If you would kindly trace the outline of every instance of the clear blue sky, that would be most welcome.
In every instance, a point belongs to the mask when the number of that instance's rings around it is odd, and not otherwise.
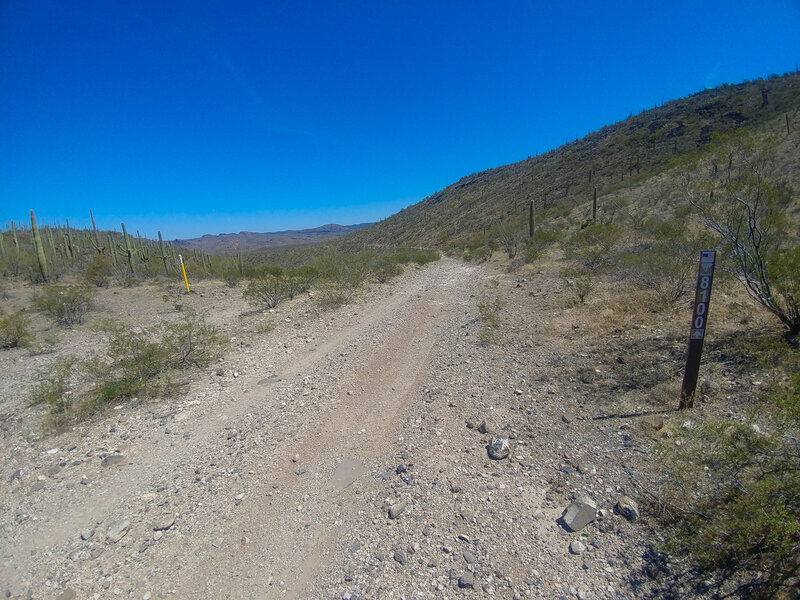
[[[711,87],[795,70],[800,62],[800,4],[797,0],[637,2],[301,1],[181,0],[0,0],[0,223],[26,221],[32,207],[41,222],[87,226],[91,207],[101,228],[119,228],[119,222],[152,238],[159,228],[167,239],[222,232],[265,231],[380,220],[466,175],[546,151],[655,104]]]

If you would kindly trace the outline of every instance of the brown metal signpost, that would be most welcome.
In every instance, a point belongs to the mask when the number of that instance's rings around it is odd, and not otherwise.
[[[680,397],[679,409],[692,408],[697,383],[708,315],[710,297],[715,263],[716,251],[703,251],[701,256],[689,342],[686,365]]]

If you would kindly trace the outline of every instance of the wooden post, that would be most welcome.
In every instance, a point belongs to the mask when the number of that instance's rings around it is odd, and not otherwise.
[[[531,200],[529,206],[529,238],[533,238],[535,231],[535,209],[534,202],[535,201]]]
[[[698,378],[708,314],[715,262],[716,251],[702,251],[696,290],[695,301],[690,333],[685,371],[683,379],[679,405],[679,409],[692,408]]]

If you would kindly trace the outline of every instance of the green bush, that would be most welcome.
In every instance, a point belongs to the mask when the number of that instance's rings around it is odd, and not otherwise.
[[[84,285],[65,286],[61,285],[46,285],[33,299],[34,307],[56,320],[56,322],[66,327],[82,323],[85,315],[92,306],[92,290]]]
[[[751,424],[728,420],[717,420],[683,433],[685,444],[664,449],[664,457],[671,466],[666,486],[674,498],[667,513],[668,523],[661,549],[675,568],[667,573],[664,588],[688,588],[695,594],[711,592],[712,597],[754,598],[758,599],[795,598],[800,584],[800,429],[800,356],[787,349],[778,359],[778,364],[787,371],[787,377],[774,377],[779,381],[750,412]]]
[[[206,323],[205,319],[192,311],[187,311],[178,322],[139,330],[111,326],[112,335],[107,351],[110,362],[108,370],[100,375],[101,401],[136,395],[155,396],[159,390],[159,378],[173,370],[182,369],[192,366],[204,367],[220,356],[227,345],[227,339],[214,327]]]
[[[39,370],[35,376],[38,383],[31,393],[29,400],[31,405],[46,404],[50,413],[60,414],[65,412],[71,405],[71,397],[68,393],[68,380],[77,361],[72,357],[61,358],[56,359],[52,364]]]
[[[534,232],[533,236],[528,238],[524,245],[523,250],[525,260],[528,264],[534,262],[541,257],[546,250],[556,242],[559,236],[558,232],[551,230],[539,230]]]
[[[378,260],[373,270],[375,275],[376,280],[380,283],[384,283],[401,274],[403,270],[399,263],[387,256]]]
[[[17,311],[6,316],[0,318],[0,348],[6,348],[23,347],[29,345],[32,340],[32,336],[29,330],[30,322],[29,318],[21,311]]]
[[[622,230],[613,225],[596,222],[588,225],[571,236],[564,244],[566,258],[574,261],[593,272],[610,265],[614,258],[614,252],[622,234]]]
[[[587,297],[595,287],[595,281],[591,274],[587,270],[579,268],[564,268],[561,274],[569,288],[575,295],[575,297],[580,304],[584,304]]]
[[[479,333],[479,340],[482,344],[487,345],[497,343],[498,339],[498,331],[502,323],[500,315],[505,306],[504,302],[498,297],[492,301],[486,300],[479,303],[478,308],[481,320],[482,327]]]
[[[88,284],[98,287],[102,287],[107,286],[114,272],[112,262],[108,257],[102,256],[98,256],[86,265],[85,278]]]
[[[315,269],[310,266],[306,266],[287,272],[283,279],[286,296],[291,300],[297,295],[309,291],[312,284],[318,275]]]
[[[190,311],[183,314],[181,320],[174,323],[164,323],[146,329],[133,329],[112,323],[102,324],[101,329],[111,334],[105,357],[96,357],[79,363],[72,359],[61,359],[39,375],[41,382],[31,395],[31,404],[48,404],[51,415],[59,415],[56,422],[82,418],[104,403],[135,397],[155,397],[170,384],[170,376],[175,370],[207,366],[221,355],[227,345],[227,339],[214,327],[206,323],[202,316]],[[95,386],[72,393],[68,391],[67,381],[74,367],[79,380],[92,381]]]
[[[169,357],[169,366],[175,368],[183,368],[188,366],[203,367],[207,366],[221,355],[228,343],[227,339],[220,333],[218,329],[207,323],[204,318],[191,311],[186,311],[180,321],[165,326],[161,342]]]
[[[275,308],[283,299],[287,297],[287,291],[285,283],[283,279],[271,274],[263,274],[259,278],[251,280],[243,292],[244,299],[252,306],[257,309],[268,309]]]

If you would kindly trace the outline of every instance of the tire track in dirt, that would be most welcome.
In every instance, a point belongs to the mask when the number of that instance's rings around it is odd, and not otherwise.
[[[79,502],[70,486],[57,487],[31,505],[40,518],[24,523],[20,542],[4,552],[3,582],[11,590],[42,581],[32,557],[43,552],[55,558],[54,573],[81,591],[108,594],[90,573],[74,574],[68,555],[75,534],[91,523],[103,521],[100,536],[114,515],[135,515],[131,533],[117,546],[108,548],[118,557],[113,576],[135,588],[171,590],[183,598],[205,593],[206,597],[308,597],[314,576],[337,550],[337,534],[359,509],[353,481],[368,486],[365,476],[403,421],[401,417],[427,369],[430,355],[440,338],[440,327],[448,327],[467,295],[472,267],[445,259],[400,279],[384,303],[345,308],[358,311],[339,330],[327,331],[317,347],[293,354],[277,353],[264,341],[248,356],[230,356],[228,362],[244,366],[245,375],[235,380],[225,395],[210,396],[205,405],[178,413],[180,422],[192,435],[176,442],[165,437],[162,428],[142,426],[125,450],[127,463],[122,469],[98,469],[89,475],[103,481],[101,486],[80,486]],[[201,494],[192,487],[199,479],[191,467],[211,465],[219,472],[248,474],[245,500],[231,502],[230,484],[222,492],[210,482]],[[178,526],[156,546],[133,547],[137,540],[150,540],[150,509],[177,513]],[[327,393],[314,403],[284,407],[279,399],[297,395],[303,377],[311,375]],[[242,430],[259,423],[257,445],[237,454],[224,445],[226,430]],[[76,439],[108,425],[90,422],[71,435]],[[296,476],[292,454],[302,455],[307,474]],[[146,409],[134,409],[132,419],[145,418]],[[198,382],[186,396],[203,388]],[[240,543],[249,534],[253,543]],[[70,433],[58,443],[69,443]]]
[[[470,270],[468,266],[448,261],[430,267],[416,282],[355,328],[325,345],[330,352],[347,344],[357,344],[358,351],[333,365],[328,361],[312,365],[310,371],[338,402],[334,410],[307,411],[288,426],[290,441],[270,449],[270,475],[247,487],[247,509],[227,515],[213,561],[209,561],[200,538],[186,554],[194,564],[184,566],[185,573],[203,573],[203,578],[188,576],[177,586],[186,593],[209,597],[254,598],[284,597],[299,598],[313,597],[314,577],[341,551],[339,540],[347,523],[359,518],[358,489],[371,484],[367,476],[403,424],[402,413],[407,409],[428,370],[431,353],[439,341],[442,328],[453,326],[453,318],[462,313],[455,309],[464,298]],[[240,469],[245,472],[263,468],[263,453],[256,451],[240,455]],[[296,467],[308,470],[297,476]],[[291,460],[294,455],[301,457],[297,464]],[[296,364],[292,370],[304,373]]]

